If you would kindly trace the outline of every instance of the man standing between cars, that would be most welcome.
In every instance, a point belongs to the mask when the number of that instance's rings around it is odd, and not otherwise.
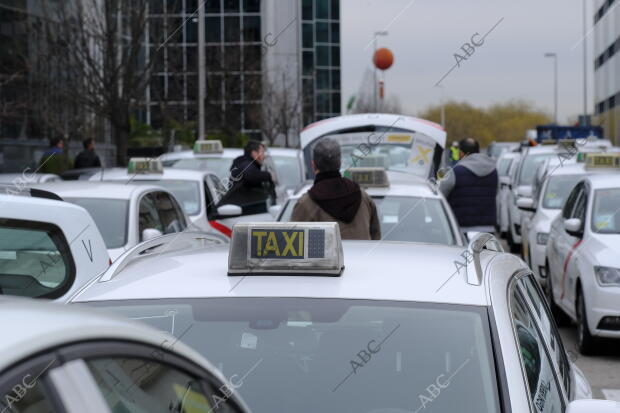
[[[444,180],[440,184],[440,189],[446,197],[461,227],[466,231],[493,232],[496,221],[496,196],[498,184],[498,176],[493,159],[479,152],[479,143],[470,137],[459,141],[460,160]]]
[[[271,195],[275,203],[274,180],[271,173],[260,169],[266,157],[265,147],[260,141],[249,141],[244,149],[244,154],[234,159],[230,170],[231,180],[233,184],[228,191],[222,198],[219,205],[230,204],[238,205],[242,207],[244,215],[257,214],[267,212],[267,206],[266,201]]]
[[[342,239],[367,240],[381,240],[381,231],[376,206],[372,199],[357,183],[342,177],[339,171],[341,166],[341,151],[340,146],[334,139],[326,138],[319,141],[313,149],[313,158],[312,163],[315,174],[314,184],[310,190],[302,196],[295,206],[292,215],[291,221],[324,222],[338,222]]]
[[[36,170],[40,173],[47,173],[59,175],[71,168],[71,162],[68,156],[64,151],[64,138],[54,138],[50,140],[50,146],[43,154],[40,160],[38,169]]]
[[[101,167],[101,163],[99,158],[95,151],[95,146],[94,139],[88,138],[83,141],[84,150],[77,155],[74,164],[74,169]]]

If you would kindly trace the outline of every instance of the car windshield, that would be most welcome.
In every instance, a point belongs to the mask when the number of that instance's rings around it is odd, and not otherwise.
[[[501,159],[498,165],[498,172],[499,176],[504,176],[508,175],[509,170],[513,160],[512,158],[503,158],[505,159]]]
[[[420,197],[398,196],[374,196],[373,199],[376,205],[381,228],[382,241],[401,241],[431,243],[449,245],[456,245],[456,240],[446,211],[440,199],[432,199]],[[291,199],[287,203],[279,221],[285,222],[290,221],[297,199]]]
[[[407,167],[412,154],[411,147],[391,144],[379,144],[361,149],[359,144],[341,144],[341,149],[342,153],[341,157],[343,170],[349,167],[382,167],[386,169],[399,170],[405,170]]]
[[[150,185],[154,184],[163,187],[172,193],[187,215],[196,215],[200,213],[200,202],[201,192],[199,183],[195,181],[181,180],[170,180],[168,179],[155,181],[149,180],[142,181],[134,179],[131,183],[146,185]]]
[[[556,176],[550,176],[543,199],[543,208],[550,209],[561,209],[563,206],[565,201],[577,182],[578,175],[560,175]]]
[[[114,301],[90,304],[101,306],[123,316],[140,320],[154,327],[171,333],[211,361],[231,382],[254,413],[292,412],[309,413],[318,411],[337,412],[412,412],[425,410],[432,406],[434,412],[454,412],[457,405],[459,411],[482,413],[500,411],[497,383],[487,313],[484,307],[363,300],[291,298],[212,298],[203,299]]]
[[[105,244],[108,249],[123,247],[127,241],[127,227],[128,201],[115,199],[89,198],[65,198],[65,201],[78,205],[84,208],[89,212],[96,224],[103,238]]]
[[[604,189],[596,190],[594,200],[592,211],[592,231],[596,233],[607,234],[620,234],[620,188],[616,189]]]
[[[299,159],[295,157],[285,156],[279,156],[270,156],[273,160],[280,185],[290,188],[297,186],[302,180],[302,173]]]
[[[217,175],[220,179],[224,179],[228,177],[233,158],[223,157],[213,157],[211,158],[192,158],[182,159],[175,163],[171,168],[180,169],[187,169],[203,171],[209,171]]]
[[[545,154],[531,155],[525,157],[521,165],[519,181],[519,185],[532,185],[533,183],[538,166],[548,158],[556,155],[553,153],[549,153]]]

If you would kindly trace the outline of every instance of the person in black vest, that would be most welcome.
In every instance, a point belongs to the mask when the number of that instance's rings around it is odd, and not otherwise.
[[[84,150],[78,154],[75,160],[74,165],[74,169],[88,168],[97,167],[101,167],[101,163],[99,158],[95,151],[95,144],[93,138],[88,138],[83,141]]]
[[[498,176],[495,161],[488,156],[479,153],[479,143],[470,137],[459,141],[460,155],[461,159],[444,180],[440,183],[440,189],[447,199],[454,212],[459,224],[464,231],[493,232],[496,221],[496,196],[498,184]]]

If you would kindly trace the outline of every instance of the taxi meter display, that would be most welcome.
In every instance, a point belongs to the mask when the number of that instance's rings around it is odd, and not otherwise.
[[[269,274],[306,274],[339,275],[343,268],[343,261],[342,248],[338,223],[301,223],[290,222],[286,223],[238,223],[233,228],[232,241],[230,246],[228,275]]]

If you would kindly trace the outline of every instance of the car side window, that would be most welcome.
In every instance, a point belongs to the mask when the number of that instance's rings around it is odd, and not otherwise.
[[[576,202],[578,198],[580,192],[581,184],[578,184],[571,192],[567,198],[566,202],[563,208],[562,216],[565,220],[570,218]]]
[[[571,214],[571,218],[579,218],[583,224],[585,221],[585,217],[587,202],[587,195],[585,190],[585,186],[582,185],[580,189],[579,196],[575,204],[575,208]]]
[[[65,293],[70,287],[75,277],[75,266],[69,245],[61,229],[55,225],[43,222],[8,219],[0,219],[0,294],[45,298],[56,298]]]
[[[511,301],[511,313],[514,325],[514,330],[519,346],[521,360],[532,404],[537,412],[565,412],[564,398],[555,375],[553,365],[547,351],[534,317],[520,292],[515,289],[512,294]]]
[[[176,233],[184,230],[186,226],[184,215],[176,200],[167,193],[163,192],[157,192],[152,194],[155,204],[156,209],[159,214],[163,229],[164,234]]]
[[[47,373],[51,370],[58,366],[56,360],[44,354],[35,360],[29,360],[15,368],[11,370],[3,372],[0,382],[0,413],[53,413],[58,411],[50,395],[47,379]]]
[[[524,295],[528,297],[532,307],[538,319],[538,324],[541,328],[541,332],[544,338],[547,342],[548,348],[551,354],[551,358],[556,362],[557,369],[567,394],[570,394],[570,365],[560,336],[539,286],[531,274],[520,279],[518,283],[523,290]]]
[[[156,207],[152,194],[148,194],[143,196],[139,204],[139,233],[140,241],[143,241],[142,236],[144,229],[156,229],[163,233],[164,233],[164,227]]]
[[[228,413],[236,411],[233,405],[225,402],[230,395],[227,391],[213,383],[207,383],[180,370],[170,365],[151,360],[129,357],[114,357],[90,360],[86,362],[97,384],[110,408],[114,412],[184,412],[188,413],[197,412],[209,412]]]

